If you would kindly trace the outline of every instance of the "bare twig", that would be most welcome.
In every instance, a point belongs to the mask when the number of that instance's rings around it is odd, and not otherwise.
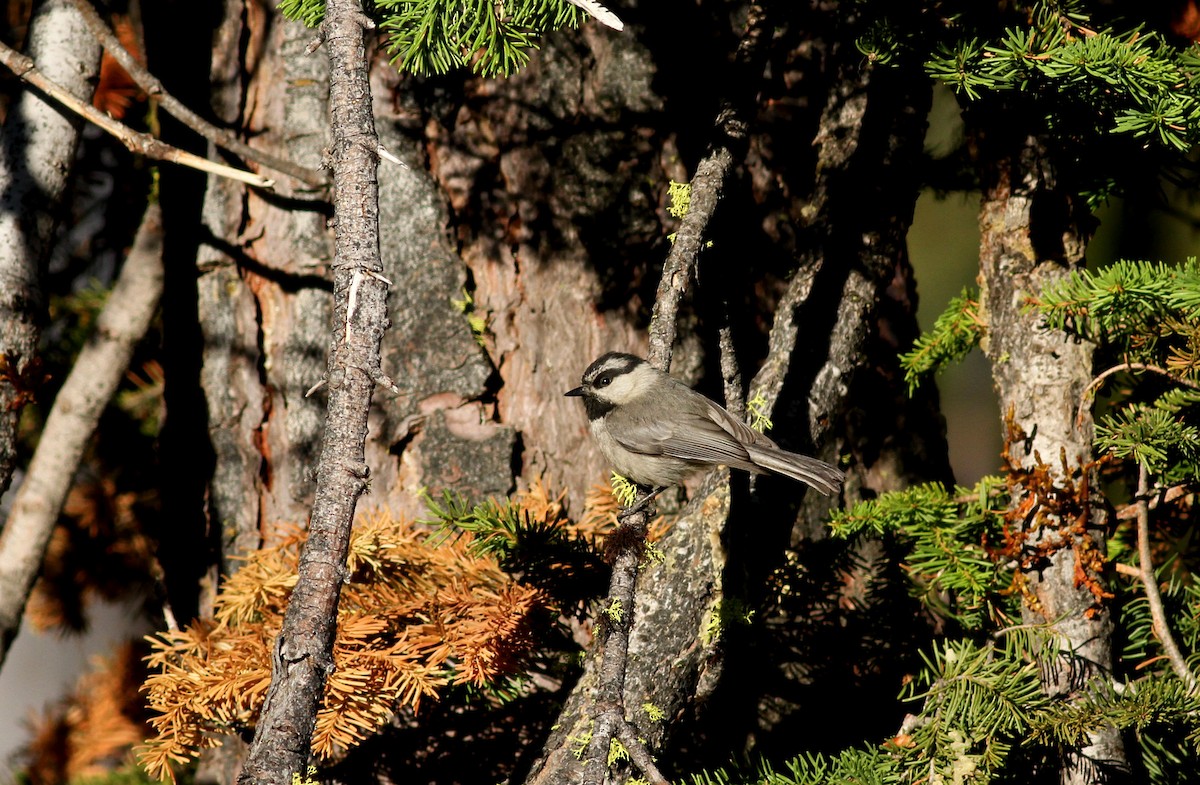
[[[31,59],[0,43],[0,62],[21,79],[55,100],[69,110],[88,120],[116,138],[132,152],[158,160],[164,160],[222,176],[258,187],[268,189],[273,188],[275,182],[255,174],[210,161],[167,144],[147,134],[136,131],[110,117],[91,105],[79,100],[68,91],[41,73]]]
[[[742,376],[737,360],[730,321],[729,300],[723,300],[721,318],[723,323],[718,330],[720,358],[720,367],[722,375],[726,410],[739,419],[745,419],[746,409]]]
[[[1190,692],[1195,693],[1197,689],[1197,681],[1190,669],[1170,630],[1153,565],[1149,529],[1150,513],[1148,496],[1150,492],[1149,473],[1145,466],[1139,464],[1139,475],[1137,495],[1137,522],[1139,565],[1142,582],[1151,612],[1153,629],[1176,674],[1185,684]]]
[[[1195,488],[1190,484],[1176,484],[1162,489],[1153,495],[1149,502],[1149,506],[1152,511],[1162,504],[1168,504],[1193,492]],[[1117,509],[1116,514],[1117,520],[1134,520],[1139,516],[1138,501]]]
[[[90,31],[140,88],[159,102],[163,109],[209,141],[240,156],[315,187],[327,185],[329,180],[324,172],[303,166],[247,145],[228,129],[220,128],[208,122],[166,91],[162,83],[127,51],[113,32],[96,11],[90,0],[70,0],[82,16]]]
[[[1141,579],[1142,575],[1141,571],[1139,568],[1119,562],[1114,562],[1114,568],[1117,573],[1129,577]]]
[[[84,453],[102,413],[118,387],[138,341],[145,335],[161,296],[163,282],[161,210],[156,202],[148,207],[131,250],[117,278],[115,286],[97,320],[95,333],[82,349],[53,404],[23,483],[16,493],[11,512],[0,537],[0,585],[7,587],[0,601],[12,607],[0,613],[0,618],[18,621],[37,575],[52,533]],[[0,630],[0,641],[10,641],[17,629]],[[8,646],[0,642],[0,663]]]
[[[715,121],[715,139],[705,157],[701,160],[691,181],[689,209],[682,220],[665,263],[653,306],[648,347],[648,362],[665,371],[669,369],[673,344],[675,339],[678,308],[696,268],[705,233],[735,164],[735,150],[741,150],[746,143],[748,132],[745,107],[754,97],[753,91],[747,91],[736,101],[726,100]],[[756,80],[760,76],[765,47],[771,32],[763,2],[754,2],[749,6],[746,31],[737,49],[734,66],[735,72]]]
[[[1111,367],[1094,377],[1081,394],[1078,407],[1077,424],[1081,421],[1088,402],[1105,380],[1118,373],[1125,371],[1143,371],[1157,374],[1165,377],[1177,384],[1195,390],[1200,390],[1200,384],[1184,378],[1164,368],[1153,365],[1135,362],[1125,362]]]

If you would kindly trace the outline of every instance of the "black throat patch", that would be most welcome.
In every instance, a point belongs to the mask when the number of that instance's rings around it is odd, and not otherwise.
[[[604,416],[614,409],[616,405],[611,402],[601,399],[589,393],[585,393],[583,399],[587,416],[589,421],[593,421]]]

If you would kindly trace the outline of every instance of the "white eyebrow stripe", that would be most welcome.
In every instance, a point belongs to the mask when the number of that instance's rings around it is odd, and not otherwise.
[[[594,369],[586,378],[589,382],[606,373],[614,375],[621,375],[626,374],[634,370],[638,364],[634,361],[626,358],[618,357],[608,359],[599,367]]]

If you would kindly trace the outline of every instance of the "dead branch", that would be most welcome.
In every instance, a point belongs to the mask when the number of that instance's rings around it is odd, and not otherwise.
[[[1083,421],[1085,409],[1089,401],[1106,379],[1117,373],[1124,371],[1141,371],[1153,373],[1167,378],[1177,384],[1196,390],[1200,390],[1200,384],[1185,378],[1166,369],[1153,365],[1135,362],[1124,362],[1111,367],[1100,373],[1089,383],[1080,396],[1078,407],[1077,424]]]
[[[0,62],[22,80],[36,88],[72,112],[84,118],[116,138],[130,151],[157,160],[163,160],[215,174],[261,188],[270,189],[274,187],[274,181],[255,174],[217,163],[176,148],[150,135],[136,131],[77,98],[67,90],[43,74],[36,66],[33,60],[0,43]]]
[[[69,0],[82,16],[89,29],[110,55],[114,58],[145,93],[158,100],[163,109],[209,141],[240,156],[315,187],[328,185],[328,178],[324,172],[312,169],[249,146],[230,131],[211,124],[170,94],[158,79],[143,66],[124,48],[118,38],[95,10],[90,0]]]
[[[1152,557],[1149,526],[1150,522],[1149,496],[1150,492],[1149,473],[1145,466],[1139,464],[1139,474],[1137,496],[1137,522],[1139,567],[1141,580],[1151,611],[1153,629],[1176,674],[1185,684],[1190,692],[1197,692],[1197,682],[1171,632],[1154,568]]]
[[[132,248],[116,280],[115,286],[98,318],[94,336],[85,344],[54,402],[24,480],[16,494],[12,510],[0,536],[0,585],[7,587],[0,600],[6,606],[0,613],[6,627],[0,630],[0,663],[7,652],[7,643],[16,635],[16,627],[7,630],[8,624],[19,623],[26,600],[39,571],[51,535],[86,448],[104,410],[117,389],[139,340],[145,335],[157,306],[163,289],[162,230],[161,208],[155,203],[148,206]]]
[[[335,301],[327,380],[329,399],[321,452],[316,468],[317,484],[308,537],[299,561],[298,576],[274,650],[271,685],[238,783],[289,785],[295,776],[305,776],[316,716],[332,661],[332,646],[353,518],[358,499],[367,487],[370,472],[365,460],[368,410],[380,363],[380,343],[387,321],[387,285],[381,278],[378,187],[378,141],[373,117],[366,51],[367,20],[355,0],[329,0],[325,13],[325,45],[330,57],[330,108],[335,225],[334,278]]]

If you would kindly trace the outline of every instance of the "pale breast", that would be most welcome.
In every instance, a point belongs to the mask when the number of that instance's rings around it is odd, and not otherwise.
[[[605,418],[600,418],[590,423],[591,432],[597,444],[615,472],[641,485],[653,487],[676,485],[694,471],[697,467],[684,460],[667,456],[638,454],[625,449],[610,435]]]

